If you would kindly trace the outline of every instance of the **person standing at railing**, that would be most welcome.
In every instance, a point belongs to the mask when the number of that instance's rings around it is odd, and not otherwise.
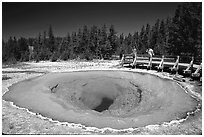
[[[137,52],[136,48],[135,48],[132,50],[134,55],[134,59],[132,67],[135,68],[136,68],[136,64]]]
[[[145,51],[148,53],[149,57],[149,62],[150,60],[154,54],[153,49],[149,48]]]
[[[132,50],[134,55],[136,56],[137,55],[137,51],[135,47],[133,50]]]

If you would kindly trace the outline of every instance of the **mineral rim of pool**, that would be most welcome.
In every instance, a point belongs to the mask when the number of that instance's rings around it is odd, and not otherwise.
[[[7,101],[14,102],[15,105],[25,108],[35,113],[39,113],[43,116],[62,122],[67,122],[85,125],[86,126],[101,128],[108,127],[118,129],[132,128],[145,126],[149,125],[160,124],[174,120],[185,118],[187,116],[187,112],[191,112],[195,110],[197,105],[197,101],[189,95],[174,81],[157,77],[149,74],[121,71],[109,71],[84,71],[61,73],[51,73],[38,77],[20,82],[11,86],[8,92],[3,95],[3,99]]]

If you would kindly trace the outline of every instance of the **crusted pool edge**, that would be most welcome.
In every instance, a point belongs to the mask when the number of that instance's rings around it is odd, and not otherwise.
[[[149,125],[142,127],[133,128],[121,129],[116,129],[108,127],[102,128],[91,127],[80,124],[65,122],[60,122],[51,118],[45,117],[40,114],[35,113],[25,108],[20,107],[16,106],[13,102],[10,102],[10,105],[18,109],[24,110],[28,112],[29,114],[37,116],[36,115],[41,119],[46,120],[47,120],[57,125],[65,125],[69,127],[75,128],[79,128],[84,130],[88,132],[98,132],[103,133],[107,130],[109,130],[112,132],[122,132],[120,131],[132,132],[138,130],[142,128],[146,128],[150,129],[154,128],[158,128],[161,126],[169,126],[177,124],[179,124],[182,122],[186,121],[189,117],[191,115],[200,111],[201,109],[202,104],[198,104],[198,106],[196,106],[196,110],[191,112],[188,112],[186,117],[182,119],[177,120],[173,120],[169,122],[165,122],[162,124]],[[53,73],[60,73],[75,72],[82,71],[80,72],[87,71],[104,71],[106,70],[111,71],[115,71],[134,72],[148,74],[149,74],[165,79],[167,79],[175,81],[186,93],[190,93],[189,95],[197,100],[197,101],[202,100],[202,96],[200,94],[193,91],[188,87],[187,87],[180,82],[176,81],[173,79],[173,75],[171,75],[168,73],[163,73],[150,70],[136,69],[118,68],[120,69],[112,68],[104,69],[83,69],[71,70],[60,72],[50,72]],[[9,91],[9,87],[19,82],[21,81],[19,81],[12,84],[8,87],[7,86],[7,91],[5,91],[3,95],[7,92]],[[36,77],[40,77],[44,75],[44,74],[41,75]],[[26,80],[31,78],[26,78],[28,79],[23,79]],[[34,78],[36,78],[35,77],[31,77]],[[189,83],[188,85],[190,85]],[[7,102],[6,100],[5,102]]]

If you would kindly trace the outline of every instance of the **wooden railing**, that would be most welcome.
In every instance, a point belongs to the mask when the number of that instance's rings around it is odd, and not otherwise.
[[[155,69],[156,67],[158,71],[162,71],[163,73],[164,67],[168,67],[170,71],[175,72],[177,75],[178,73],[178,69],[179,71],[180,67],[184,68],[183,73],[185,74],[189,74],[193,76],[198,76],[202,72],[200,71],[202,68],[202,64],[201,62],[194,64],[195,60],[195,58],[194,57],[190,57],[176,56],[178,57],[172,56],[163,56],[159,57],[159,56],[149,58],[147,55],[137,54],[123,54],[121,61],[121,65],[123,66],[126,64],[132,65],[133,68],[135,68],[140,65],[145,66],[146,64],[147,69],[149,69],[151,70],[154,64]],[[197,74],[192,74],[193,72],[193,69],[196,69],[195,73]],[[200,62],[201,60],[201,59],[199,60]],[[197,60],[198,62],[198,59],[196,59]],[[188,64],[187,62],[188,59]]]

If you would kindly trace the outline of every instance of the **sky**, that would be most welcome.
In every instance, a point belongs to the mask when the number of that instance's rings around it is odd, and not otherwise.
[[[60,2],[43,2],[29,2],[25,3],[21,2],[16,3],[12,2],[2,2],[2,34],[3,40],[8,40],[9,36],[18,38],[21,37],[29,38],[27,37],[37,37],[40,32],[48,31],[49,25],[51,25],[55,36],[66,36],[68,32],[71,33],[75,30],[77,32],[79,28],[82,28],[85,24],[89,27],[95,25],[101,27],[104,23],[108,27],[112,24],[114,25],[115,29],[118,34],[124,33],[126,35],[129,33],[133,33],[141,30],[142,26],[147,24],[154,25],[157,19],[166,19],[168,16],[173,17],[177,6],[182,3],[170,2],[165,2],[161,3],[157,2],[114,2],[110,3],[98,2],[94,3],[86,2],[85,3],[81,2],[68,2],[64,3]]]

